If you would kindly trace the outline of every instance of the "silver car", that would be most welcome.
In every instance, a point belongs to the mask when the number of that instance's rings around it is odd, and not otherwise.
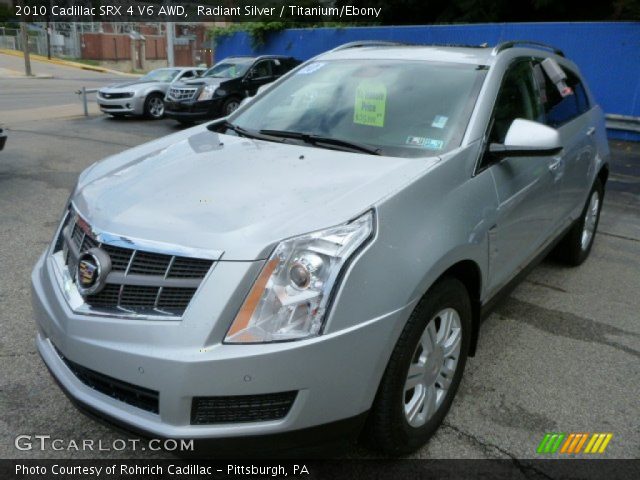
[[[164,114],[164,97],[171,83],[178,81],[196,78],[207,69],[199,67],[179,67],[177,68],[162,68],[154,70],[134,81],[115,84],[99,89],[97,93],[97,102],[102,112],[116,117],[128,115],[143,116],[152,119],[161,119]]]
[[[468,357],[474,355],[480,323],[497,299],[548,251],[569,265],[582,264],[592,248],[607,178],[609,153],[602,112],[576,66],[559,51],[541,45],[510,42],[489,48],[383,45],[346,46],[321,55],[295,69],[225,119],[176,133],[98,162],[81,174],[52,242],[32,270],[33,300],[39,353],[58,382],[76,403],[111,421],[154,437],[228,439],[239,437],[316,439],[363,437],[376,448],[393,455],[416,450],[433,434],[452,404]]]

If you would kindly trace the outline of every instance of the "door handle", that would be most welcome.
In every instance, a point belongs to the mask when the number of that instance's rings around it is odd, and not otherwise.
[[[548,167],[551,172],[555,172],[561,165],[563,160],[562,157],[555,157],[552,162],[549,163]]]
[[[595,127],[589,127],[586,132],[586,135],[589,136],[595,135],[594,134],[596,130]]]

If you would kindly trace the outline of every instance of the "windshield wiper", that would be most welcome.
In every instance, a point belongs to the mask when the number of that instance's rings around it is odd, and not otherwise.
[[[318,135],[292,131],[264,129],[259,131],[260,134],[276,137],[298,139],[306,143],[313,145],[317,145],[321,144],[330,145],[336,147],[341,147],[341,149],[349,151],[356,151],[376,155],[381,155],[380,148],[359,143],[330,137],[326,137]]]
[[[233,131],[237,136],[243,137],[264,140],[270,141],[274,141],[274,138],[257,132],[247,130],[234,124],[227,120],[223,120],[222,122],[215,123],[206,127],[211,131],[218,131],[218,129],[222,128]]]

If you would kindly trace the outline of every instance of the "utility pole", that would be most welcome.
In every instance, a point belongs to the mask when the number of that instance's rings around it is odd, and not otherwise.
[[[47,38],[47,56],[50,61],[51,58],[51,28],[50,23],[48,20],[46,24]]]
[[[25,20],[20,23],[21,37],[24,56],[25,70],[26,76],[32,76],[29,50],[28,39],[28,34]]]
[[[174,52],[174,38],[175,34],[173,22],[166,22],[166,29],[167,51],[167,58],[169,67],[175,67]]]
[[[47,44],[47,56],[50,61],[51,58],[51,35],[52,31],[51,26],[51,13],[52,4],[51,0],[49,2],[49,7],[48,12],[46,16],[46,22]]]

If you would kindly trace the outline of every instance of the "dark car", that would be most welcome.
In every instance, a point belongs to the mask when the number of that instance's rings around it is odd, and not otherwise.
[[[170,87],[165,97],[165,116],[179,121],[183,123],[191,123],[198,120],[211,119],[228,115],[238,107],[244,98],[255,95],[258,88],[275,80],[297,66],[301,62],[291,57],[272,55],[274,56],[244,57],[230,57],[219,62],[208,70],[200,78],[176,83]]]
[[[4,146],[6,142],[7,137],[2,128],[0,128],[0,151],[3,150]]]

